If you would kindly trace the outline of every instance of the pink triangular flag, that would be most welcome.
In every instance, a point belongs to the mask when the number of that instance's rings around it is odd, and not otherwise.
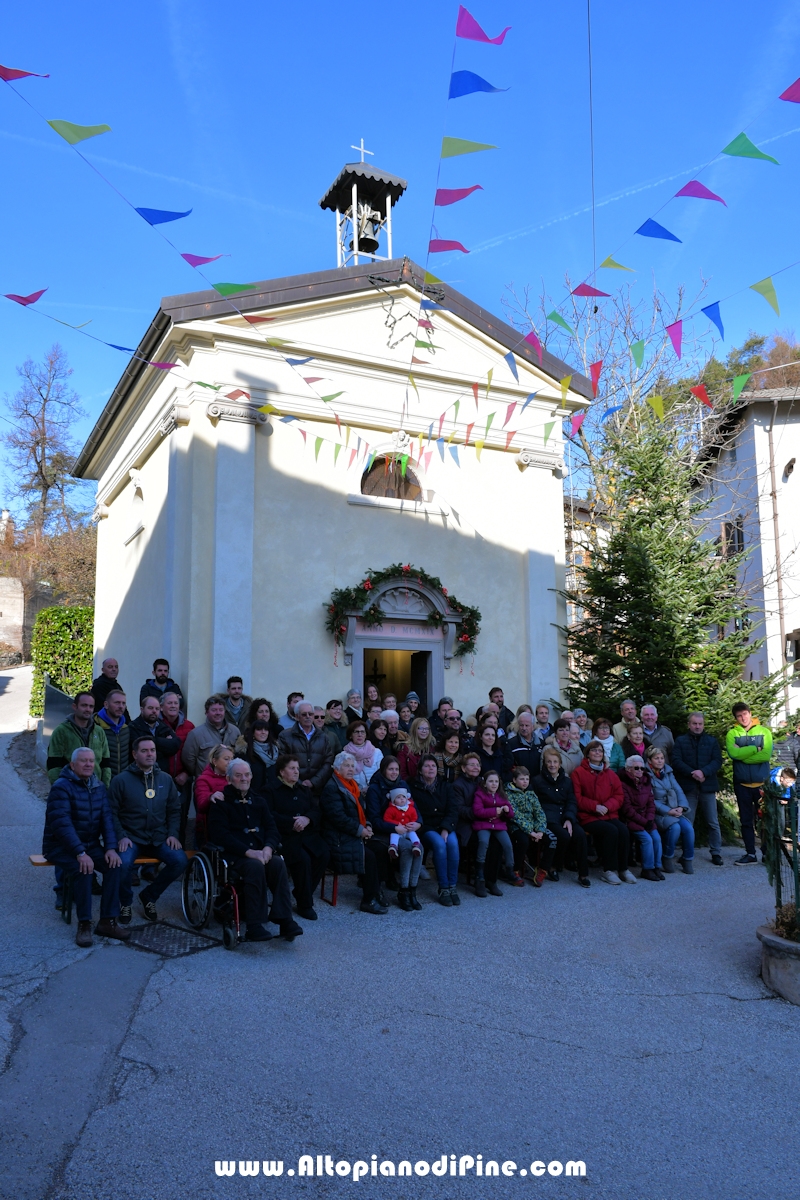
[[[434,451],[428,451],[423,455],[425,462],[425,470],[428,471],[430,466],[430,462]]]
[[[348,465],[348,471],[352,466],[355,458],[358,452],[355,448],[350,451],[350,459]]]
[[[435,327],[432,322],[426,319],[421,319],[418,321],[418,325],[427,329],[428,330],[433,331]]]
[[[472,383],[471,385],[473,392],[476,405],[476,410],[478,407],[478,390],[479,386],[478,383]]]
[[[335,420],[337,425],[339,436],[341,436],[341,423],[338,414],[334,413]]]
[[[574,437],[580,429],[584,421],[587,414],[583,411],[573,415],[571,419],[571,426],[570,437]]]
[[[441,414],[439,419],[438,432],[438,436],[441,437],[443,424],[447,410]]]
[[[796,103],[800,103],[800,79],[798,79],[785,90],[778,98],[782,100]]]
[[[666,331],[669,336],[677,357],[681,359],[682,331],[682,320],[678,320],[667,326]]]
[[[238,399],[241,397],[245,397],[249,400],[251,397],[249,393],[240,389],[236,389],[230,393],[226,394],[226,398],[234,400]]]
[[[309,385],[320,381],[325,377],[303,377],[305,382]]]
[[[508,450],[510,446],[512,441],[516,436],[516,431],[510,431],[506,433],[506,442],[505,449]]]
[[[686,197],[704,199],[717,201],[727,206],[723,198],[709,190],[705,185],[695,180],[691,180],[676,193],[676,197]]]
[[[442,239],[431,239],[429,243],[429,253],[441,253],[456,250],[460,251],[466,254],[471,253],[462,243],[456,240]]]
[[[26,296],[15,294],[5,294],[5,297],[23,306],[28,306],[36,302],[44,293],[44,292],[49,289],[45,288]]]
[[[195,268],[199,266],[207,264],[216,261],[224,255],[219,255],[211,257],[206,257],[188,253],[182,253],[181,256],[191,266]]]
[[[10,82],[28,77],[50,78],[49,74],[44,75],[19,69],[10,68],[0,65],[0,79]]]
[[[304,441],[304,444],[307,444],[307,437],[306,432],[302,427],[299,431],[303,437]]]
[[[593,287],[586,283],[582,283],[570,294],[580,297],[607,297],[610,295]]]
[[[511,27],[506,27],[502,33],[491,39],[464,6],[460,4],[457,18],[456,37],[496,45],[502,45],[505,37]]]
[[[705,385],[701,384],[690,388],[690,392],[694,395],[706,406],[713,409],[712,401],[711,402]]]
[[[537,335],[533,330],[526,335],[524,340],[533,346],[536,352],[540,362],[542,366],[543,354],[543,349],[540,341]]]
[[[507,425],[518,403],[515,401],[508,406],[505,418],[503,424],[503,428]]]
[[[465,445],[466,446],[468,445],[471,434],[474,427],[474,422],[468,425],[466,430]]]
[[[589,366],[593,395],[597,397],[598,385],[603,364],[603,360],[599,360]]]

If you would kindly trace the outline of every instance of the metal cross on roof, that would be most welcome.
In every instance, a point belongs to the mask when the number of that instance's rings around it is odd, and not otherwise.
[[[365,160],[363,155],[367,154],[374,156],[374,152],[365,149],[363,136],[361,137],[359,146],[353,145],[352,144],[350,148],[360,151],[362,164]]]

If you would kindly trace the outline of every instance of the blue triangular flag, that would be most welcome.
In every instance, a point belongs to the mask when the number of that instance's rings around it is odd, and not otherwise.
[[[285,360],[289,365],[296,366],[303,365],[313,360],[314,356],[309,356],[309,357],[297,359],[292,358],[288,358]]]
[[[470,71],[462,70],[453,72],[450,83],[449,98],[456,98],[477,92],[483,92],[492,93],[509,90],[495,87],[480,76]]]
[[[720,307],[719,302],[715,302],[701,309],[701,311],[708,316],[709,320],[714,323],[719,330],[721,338],[725,339],[724,329],[720,313]]]
[[[280,422],[286,423],[294,421],[298,419],[296,416],[291,415],[287,415],[280,418]]]
[[[635,233],[646,237],[655,238],[677,242],[681,243],[681,240],[661,225],[652,219],[648,219]]]
[[[513,352],[510,352],[503,356],[518,384],[519,380],[518,372]]]
[[[437,438],[437,445],[442,461],[444,461],[444,451],[445,441],[443,437]]]
[[[521,408],[520,417],[525,410],[525,409],[531,401],[535,398],[538,393],[535,392],[528,395],[526,399]]]
[[[133,354],[137,352],[134,349],[110,343],[106,343],[107,345],[120,351]]]
[[[460,465],[458,454],[458,447],[454,445],[449,446],[449,450],[457,466],[461,467]]]
[[[191,209],[185,212],[179,212],[147,208],[137,208],[135,210],[142,218],[152,226],[173,221],[187,217],[192,211]]]
[[[610,416],[619,411],[625,406],[623,404],[613,407],[603,414],[602,420],[606,420]]]
[[[428,443],[430,443],[432,436],[433,426],[433,422],[432,422],[429,427],[428,436]]]
[[[442,305],[430,300],[423,299],[420,306],[423,311],[444,310]]]

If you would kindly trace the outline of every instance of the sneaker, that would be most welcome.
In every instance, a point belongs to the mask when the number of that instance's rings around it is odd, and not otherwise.
[[[578,880],[579,885],[584,888],[589,888],[591,885],[591,880],[587,877],[579,877]]]
[[[154,902],[150,900],[145,900],[140,894],[140,900],[144,916],[147,921],[154,923],[158,921],[157,911]]]
[[[92,930],[92,921],[79,921],[76,936],[76,945],[82,948],[88,948],[93,945]]]
[[[460,897],[458,894],[456,885],[450,888],[451,901],[453,906],[460,906],[461,902]]]
[[[422,849],[420,843],[414,843],[412,847],[412,857],[421,857]]]
[[[547,872],[542,868],[538,868],[535,873],[534,882],[533,880],[534,886],[540,888],[547,877]]]
[[[554,869],[550,869],[552,870],[548,871],[546,877],[548,881],[558,882],[560,878],[558,871]]]
[[[511,881],[514,887],[524,887],[524,881],[520,873],[515,871]]]
[[[388,853],[390,859],[394,860],[398,860],[398,851],[395,845],[390,845]]]
[[[758,860],[756,855],[754,854],[745,853],[734,861],[734,865],[744,865],[757,864]]]
[[[638,881],[630,870],[626,869],[626,870],[618,873],[620,881],[629,884],[634,884]]]
[[[724,866],[724,860],[720,854],[712,854],[711,859],[712,864],[716,866]]]
[[[122,905],[120,908],[120,913],[117,919],[120,924],[125,925],[130,924],[132,917],[132,905]]]
[[[130,931],[119,926],[115,918],[101,918],[95,928],[95,933],[99,936],[117,939],[121,941],[127,941],[130,937]]]
[[[452,906],[453,903],[450,889],[449,887],[441,888],[438,889],[438,899],[440,904],[447,907]]]
[[[619,885],[621,881],[617,874],[613,871],[605,870],[601,874],[601,879],[605,882],[611,885]]]

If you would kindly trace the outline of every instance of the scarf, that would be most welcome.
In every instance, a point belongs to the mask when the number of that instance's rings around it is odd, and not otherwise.
[[[640,744],[635,743],[629,738],[630,743],[636,752],[638,754],[643,757],[645,748],[646,748],[644,742]]]
[[[610,762],[611,751],[615,742],[615,740],[611,734],[605,739],[598,737],[592,739],[601,743],[604,749],[605,761]]]
[[[277,759],[277,748],[269,742],[259,742],[254,739],[252,745],[253,751],[268,767]]]
[[[362,826],[366,827],[368,823],[365,813],[360,800],[360,790],[355,780],[349,780],[344,778],[338,772],[334,771],[334,774],[340,786],[346,789],[351,795],[357,807],[359,822]]]
[[[360,765],[368,767],[372,766],[376,746],[368,740],[361,746],[356,746],[351,742],[344,748],[344,752],[351,754]]]

